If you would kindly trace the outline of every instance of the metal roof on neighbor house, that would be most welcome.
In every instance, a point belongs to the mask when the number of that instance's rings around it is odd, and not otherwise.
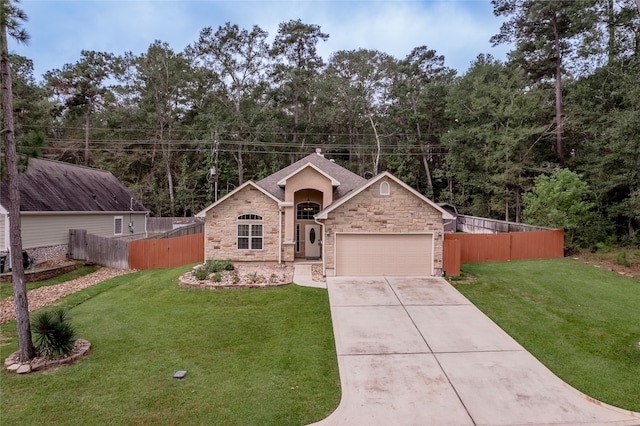
[[[135,200],[128,190],[109,172],[93,168],[75,165],[57,161],[33,158],[29,160],[27,172],[19,174],[21,205],[21,212],[147,212],[142,204]],[[8,194],[6,177],[0,184],[0,204],[8,209]]]
[[[269,176],[255,183],[280,200],[284,200],[285,194],[284,189],[279,186],[278,182],[307,165],[311,164],[329,176],[337,180],[340,184],[334,191],[334,202],[354,189],[365,183],[367,180],[356,174],[328,159],[319,153],[313,153]]]

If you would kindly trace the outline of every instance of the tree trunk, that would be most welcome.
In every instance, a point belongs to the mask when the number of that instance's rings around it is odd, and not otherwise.
[[[555,104],[556,126],[556,153],[561,163],[565,162],[564,161],[563,132],[563,117],[562,94],[562,84],[561,80],[562,76],[562,59],[559,41],[558,25],[557,20],[557,16],[554,16],[553,22],[555,42],[556,57],[555,72]]]
[[[24,270],[22,260],[21,226],[20,215],[20,199],[17,160],[13,115],[13,106],[11,74],[8,51],[6,26],[2,25],[0,35],[2,87],[2,107],[3,127],[2,131],[5,139],[5,156],[9,195],[10,242],[12,277],[17,325],[19,350],[19,358],[21,362],[26,362],[35,356],[32,340],[30,327],[27,294],[24,278]]]
[[[374,169],[373,174],[375,177],[378,173],[378,170],[380,158],[381,150],[381,145],[378,133],[376,127],[374,123],[371,114],[369,117],[374,133],[376,141],[377,148],[376,155],[374,161]]]
[[[613,0],[607,0],[607,17],[608,39],[608,63],[610,64],[614,63],[616,50],[615,45],[615,23],[614,8],[614,4]]]
[[[432,178],[430,171],[430,167],[429,167],[427,155],[423,153],[422,159],[423,163],[423,164],[427,178],[428,188],[430,196],[430,197],[433,201],[434,198],[434,194]]]
[[[84,165],[87,166],[89,165],[89,148],[90,118],[90,113],[92,106],[90,102],[89,106],[89,110],[87,112],[85,123],[85,140],[84,161]]]

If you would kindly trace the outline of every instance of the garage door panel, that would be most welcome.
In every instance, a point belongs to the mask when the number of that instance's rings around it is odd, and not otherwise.
[[[391,275],[432,275],[432,234],[338,234],[336,238],[336,275],[346,276]]]

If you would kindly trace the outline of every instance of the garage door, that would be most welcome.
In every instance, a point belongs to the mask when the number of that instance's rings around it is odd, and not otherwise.
[[[431,276],[433,272],[433,234],[336,234],[336,275],[343,276],[399,275],[410,276]]]

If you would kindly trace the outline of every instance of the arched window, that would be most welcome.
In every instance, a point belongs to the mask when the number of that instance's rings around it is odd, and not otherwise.
[[[296,214],[298,220],[313,220],[314,216],[320,211],[320,204],[313,202],[308,201],[297,204],[297,216]]]
[[[256,214],[246,214],[238,216],[237,235],[237,248],[240,250],[261,250],[263,247],[263,225],[262,223],[263,217]]]
[[[388,182],[387,181],[383,181],[380,185],[380,195],[382,196],[386,196],[390,195],[390,186]]]

